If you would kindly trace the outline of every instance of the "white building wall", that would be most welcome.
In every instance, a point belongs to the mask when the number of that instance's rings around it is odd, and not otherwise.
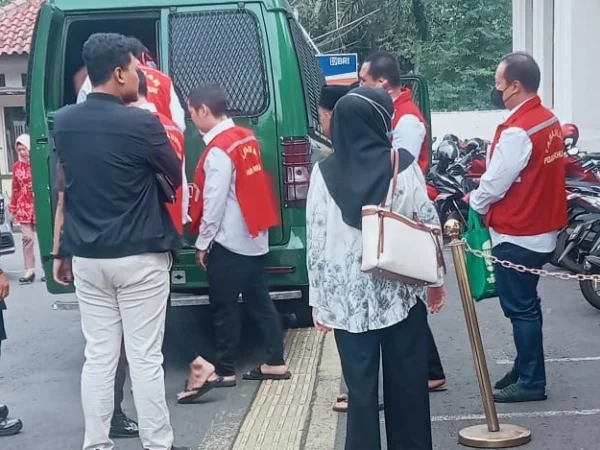
[[[539,64],[542,71],[540,94],[545,105],[552,109],[562,123],[575,123],[580,129],[580,148],[592,152],[600,152],[600,86],[598,82],[600,73],[600,0],[513,0],[513,50],[530,52]],[[496,127],[503,119],[505,113],[500,111],[432,113],[432,133],[439,138],[448,133],[457,134],[460,138],[478,137],[492,139]]]
[[[16,88],[22,87],[22,74],[27,73],[28,57],[27,55],[20,55],[8,56],[0,56],[0,74],[5,74],[6,86]]]
[[[0,94],[0,191],[8,198],[10,198],[11,190],[11,181],[10,176],[7,176],[11,169],[8,165],[7,152],[14,143],[8,143],[6,138],[7,134],[5,128],[4,107],[25,106],[25,95],[4,95]],[[6,88],[22,88],[22,74],[27,73],[28,55],[16,55],[14,56],[0,56],[0,73],[5,75]]]

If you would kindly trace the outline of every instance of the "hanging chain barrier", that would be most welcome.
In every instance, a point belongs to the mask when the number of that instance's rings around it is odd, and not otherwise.
[[[474,249],[470,247],[465,239],[460,240],[464,243],[466,251],[477,257],[484,259],[492,263],[501,265],[503,267],[523,273],[528,273],[539,276],[557,278],[557,279],[566,280],[589,281],[600,282],[600,274],[573,274],[565,272],[554,272],[541,269],[533,269],[520,264],[516,264],[506,260],[502,260],[484,251]]]

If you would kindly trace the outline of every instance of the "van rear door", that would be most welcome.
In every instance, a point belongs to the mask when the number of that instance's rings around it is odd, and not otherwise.
[[[52,4],[45,2],[40,8],[33,34],[29,61],[26,105],[32,146],[31,151],[31,160],[37,231],[39,244],[45,272],[52,274],[52,262],[48,257],[52,251],[53,233],[53,218],[57,199],[52,187],[56,168],[56,164],[50,136],[52,115],[61,105],[63,78],[61,59],[62,37],[64,18],[63,12]],[[52,293],[74,292],[74,288],[63,288],[49,279],[48,290]]]
[[[203,84],[216,83],[224,88],[229,98],[229,115],[240,125],[253,129],[260,143],[264,166],[279,188],[281,177],[280,145],[276,121],[277,117],[272,85],[273,81],[262,9],[260,4],[242,3],[220,4],[192,7],[174,7],[162,12],[161,27],[163,31],[161,50],[161,66],[172,78],[182,104],[186,105],[189,92]],[[188,117],[188,128],[186,132],[186,172],[190,183],[204,147],[202,139]],[[270,246],[284,243],[288,238],[283,234],[283,224],[270,230]],[[280,187],[277,194],[281,196]]]

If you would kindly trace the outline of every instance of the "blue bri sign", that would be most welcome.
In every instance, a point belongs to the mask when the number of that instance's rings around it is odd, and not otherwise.
[[[356,53],[351,53],[347,54],[336,54],[316,55],[316,57],[319,62],[326,80],[326,84],[341,84],[348,85],[358,81],[358,58]]]

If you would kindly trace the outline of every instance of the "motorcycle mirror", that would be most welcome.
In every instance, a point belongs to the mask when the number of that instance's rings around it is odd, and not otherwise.
[[[576,147],[572,147],[567,149],[567,154],[570,156],[574,156],[578,155],[579,151],[580,150]]]

